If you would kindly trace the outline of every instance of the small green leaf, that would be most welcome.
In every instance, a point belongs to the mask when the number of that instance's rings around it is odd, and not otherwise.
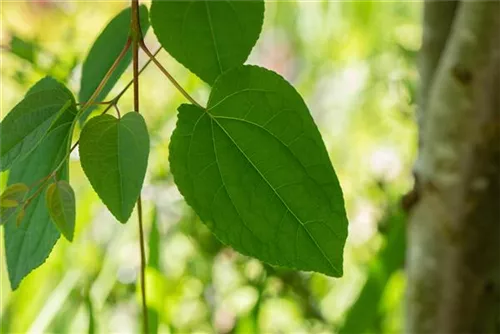
[[[9,217],[14,214],[18,210],[18,206],[22,203],[29,189],[25,184],[21,183],[13,184],[6,188],[0,197],[0,226],[7,222]]]
[[[38,47],[34,41],[26,40],[15,35],[13,35],[10,44],[10,52],[22,59],[27,61],[32,64],[37,64],[37,55]]]
[[[29,189],[28,186],[22,183],[18,183],[8,186],[0,196],[0,207],[10,207],[19,205],[23,200],[25,196]],[[10,205],[11,202],[14,205]]]
[[[81,87],[78,98],[82,104],[88,101],[124,47],[129,36],[131,17],[131,8],[129,7],[122,11],[110,21],[97,38],[90,50],[83,64],[81,80]],[[129,50],[116,69],[98,96],[95,102],[102,102],[106,97],[129,65],[132,58],[132,52]],[[148,11],[146,5],[141,5],[139,9],[140,23],[144,36],[149,28]],[[83,123],[94,108],[89,108],[80,116],[80,122]]]
[[[304,270],[321,272],[334,277],[342,276],[343,249],[347,235],[347,221],[341,189],[320,134],[302,98],[290,84],[274,72],[254,66],[242,66],[224,73],[214,85],[206,111],[192,105],[184,105],[179,108],[178,123],[171,140],[170,151],[170,165],[176,184],[188,203],[221,241],[230,245],[240,252],[272,264]]]
[[[243,64],[247,59],[261,32],[264,15],[264,1],[260,0],[239,1],[235,0],[217,1],[173,1],[153,0],[151,7],[151,23],[158,39],[164,49],[168,52],[178,61],[211,86],[220,74],[233,67]]]
[[[80,138],[79,150],[82,167],[94,189],[111,212],[120,222],[126,223],[140,194],[146,171],[149,152],[149,136],[145,121],[140,114],[132,112],[119,119],[107,114],[90,119],[83,129]]]
[[[66,87],[52,78],[47,77],[37,82],[34,86],[21,102],[16,105],[7,115],[0,124],[0,170],[3,171],[9,169],[15,161],[24,159],[28,154],[34,150],[41,141],[53,127],[56,120],[64,113],[69,113],[76,114],[76,105],[72,95]]]
[[[59,231],[51,221],[43,196],[36,196],[25,209],[25,214],[21,216],[18,224],[15,216],[11,216],[5,225],[4,243],[9,277],[12,289],[16,289],[24,277],[46,260],[60,235]],[[17,183],[34,184],[53,172],[67,154],[71,143],[71,133],[74,125],[75,113],[64,113],[58,118],[49,134],[43,138],[39,146],[28,155],[25,160],[15,162],[9,173],[8,184],[12,185]],[[68,164],[67,160],[57,174],[57,180],[68,180]],[[36,94],[41,88],[36,86],[29,91],[27,95]],[[31,196],[38,188],[34,187],[26,196]]]
[[[62,180],[48,186],[46,193],[46,201],[48,210],[52,220],[67,240],[71,242],[73,239],[76,215],[75,195],[73,189],[67,181]]]

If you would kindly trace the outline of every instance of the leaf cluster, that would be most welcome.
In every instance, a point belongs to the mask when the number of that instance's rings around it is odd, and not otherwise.
[[[206,108],[200,105],[178,84],[149,51],[141,35],[140,46],[160,69],[193,104],[180,105],[177,125],[170,142],[169,162],[176,184],[188,203],[219,240],[242,253],[272,264],[301,270],[314,271],[337,277],[343,274],[343,249],[347,235],[347,222],[342,191],[321,136],[308,108],[295,88],[278,74],[265,68],[244,64],[260,35],[264,18],[263,0],[241,1],[167,1],[153,0],[150,14],[145,6],[141,6],[139,12],[141,30],[144,35],[151,25],[163,49],[212,88]],[[147,125],[138,109],[116,117],[107,113],[112,106],[116,107],[121,94],[109,101],[105,99],[131,62],[130,42],[136,38],[130,24],[132,12],[129,7],[112,19],[95,41],[83,63],[78,103],[64,84],[48,76],[37,83],[0,123],[1,171],[10,170],[8,185],[1,197],[1,217],[6,229],[7,263],[12,287],[16,288],[26,275],[44,262],[61,233],[71,242],[75,236],[76,196],[69,182],[68,158],[76,145],[70,145],[75,127],[83,127],[78,142],[81,165],[92,187],[119,222],[127,223],[139,197],[146,176],[150,143]],[[98,103],[108,106],[102,114],[88,119]]]

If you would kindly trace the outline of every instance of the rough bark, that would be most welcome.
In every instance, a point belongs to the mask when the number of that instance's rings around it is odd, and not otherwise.
[[[425,20],[421,73],[423,86],[421,99],[422,109],[419,123],[421,144],[415,170],[419,199],[410,210],[407,261],[408,285],[406,321],[406,332],[411,333],[475,333],[498,332],[499,290],[500,236],[500,1],[463,1],[454,9],[452,4],[442,4],[442,10],[449,6],[447,15],[442,14],[441,28],[432,24],[435,20]],[[430,19],[433,8],[434,3],[426,3],[426,16]],[[430,53],[425,51],[426,41],[437,41]],[[448,22],[451,18],[453,22],[450,31]]]
[[[435,72],[449,36],[458,4],[458,0],[450,1],[441,1],[429,0],[425,2],[423,17],[423,34],[422,43],[419,60],[420,86],[419,107],[420,111],[418,117],[422,122],[427,103],[427,100]],[[418,126],[422,127],[423,125],[420,121]]]

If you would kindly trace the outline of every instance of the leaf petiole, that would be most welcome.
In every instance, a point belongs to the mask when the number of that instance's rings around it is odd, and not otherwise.
[[[152,60],[159,69],[175,87],[185,98],[193,104],[203,109],[206,109],[200,105],[193,97],[189,95],[175,79],[163,66],[155,57],[150,51],[145,44],[143,40],[140,40],[139,43],[140,48],[145,52],[148,57]]]
[[[93,105],[108,105],[113,103],[113,100],[109,100],[111,101],[95,102],[91,104]],[[89,103],[87,102],[82,102],[80,103],[76,103],[77,106],[83,106]]]
[[[83,106],[78,114],[82,114],[92,105],[93,105],[98,96],[123,58],[124,58],[131,45],[131,40],[129,37],[124,47],[121,52],[112,65],[92,95],[89,99]]]
[[[107,113],[113,106],[115,104],[117,104],[120,99],[124,94],[132,85],[134,81],[133,80],[133,79],[128,82],[128,83],[110,102],[106,108],[102,113],[103,114]],[[143,72],[148,66],[152,61],[152,59],[149,59],[142,67],[139,71],[137,75],[141,75]],[[161,51],[162,47],[160,47],[155,51],[154,55],[156,55]]]

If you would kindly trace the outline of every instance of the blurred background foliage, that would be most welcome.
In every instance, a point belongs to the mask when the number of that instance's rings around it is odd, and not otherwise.
[[[151,329],[160,333],[394,333],[401,332],[405,275],[403,271],[405,246],[404,217],[400,209],[400,197],[411,188],[411,168],[416,151],[415,99],[416,55],[421,37],[420,2],[336,1],[268,1],[262,35],[248,62],[265,66],[281,74],[295,86],[305,99],[322,133],[343,189],[350,223],[346,248],[344,277],[335,279],[319,274],[298,272],[272,267],[237,253],[219,243],[184,202],[175,187],[168,166],[168,144],[176,119],[176,107],[186,101],[152,65],[141,75],[141,106],[152,135],[149,169],[143,193],[148,241],[147,290]],[[10,290],[3,251],[3,228],[0,267],[0,312],[2,333],[39,332],[66,333],[128,333],[140,331],[140,296],[137,282],[140,263],[136,215],[125,226],[117,223],[100,202],[80,168],[77,153],[71,156],[71,182],[77,194],[77,226],[74,243],[60,239],[45,264],[31,273],[14,293]],[[2,2],[1,15],[1,108],[2,118],[20,100],[29,86],[47,74],[67,83],[76,95],[79,88],[81,63],[97,35],[114,15],[129,4],[125,1],[32,1]],[[209,93],[208,87],[162,51],[158,58],[197,100],[206,101]],[[113,97],[132,77],[129,69],[108,97]],[[127,93],[120,102],[122,112],[132,110],[131,94]],[[153,51],[158,44],[151,30],[146,37],[146,42]],[[7,177],[4,172],[1,179],[3,186]]]

